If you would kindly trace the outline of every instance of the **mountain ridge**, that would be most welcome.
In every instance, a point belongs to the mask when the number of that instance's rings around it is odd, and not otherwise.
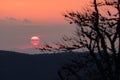
[[[76,56],[78,56],[74,54],[69,52],[70,53],[64,53],[66,52],[61,53],[51,54],[33,54],[33,55],[21,53],[20,52],[16,52],[0,50],[0,76],[1,74],[0,80],[56,80],[58,76],[57,77],[57,72],[64,63],[68,63],[70,59],[73,59],[75,55]]]

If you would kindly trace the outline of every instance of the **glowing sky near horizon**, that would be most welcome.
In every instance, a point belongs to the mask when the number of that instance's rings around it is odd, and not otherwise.
[[[64,12],[69,11],[79,11],[87,4],[88,0],[50,0],[0,0],[0,49],[21,49],[30,48],[29,39],[32,36],[40,36],[43,41],[48,41],[46,42],[52,41],[59,40],[60,36],[64,34],[68,34],[73,33],[70,31],[73,31],[73,26],[76,26],[74,25],[69,25],[62,15]]]

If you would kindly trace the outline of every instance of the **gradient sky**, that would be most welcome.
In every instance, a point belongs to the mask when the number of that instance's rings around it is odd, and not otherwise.
[[[0,0],[0,49],[8,50],[19,49],[23,49],[30,48],[31,46],[30,42],[30,38],[35,35],[36,36],[40,36],[41,40],[41,44],[44,42],[54,42],[58,40],[65,34],[65,35],[72,34],[74,30],[75,26],[76,25],[71,25],[66,22],[68,21],[65,21],[63,16],[62,15],[64,12],[69,11],[77,11],[82,10],[82,8],[86,6],[88,0],[50,0]]]

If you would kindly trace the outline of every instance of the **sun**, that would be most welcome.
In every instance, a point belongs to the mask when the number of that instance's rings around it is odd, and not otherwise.
[[[30,43],[34,46],[38,46],[40,43],[40,38],[37,36],[32,36],[30,40]]]

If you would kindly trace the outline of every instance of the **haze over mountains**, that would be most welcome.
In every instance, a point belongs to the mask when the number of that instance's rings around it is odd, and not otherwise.
[[[23,53],[30,54],[41,54],[40,50],[33,48],[28,48],[26,49],[17,49],[13,51]]]

